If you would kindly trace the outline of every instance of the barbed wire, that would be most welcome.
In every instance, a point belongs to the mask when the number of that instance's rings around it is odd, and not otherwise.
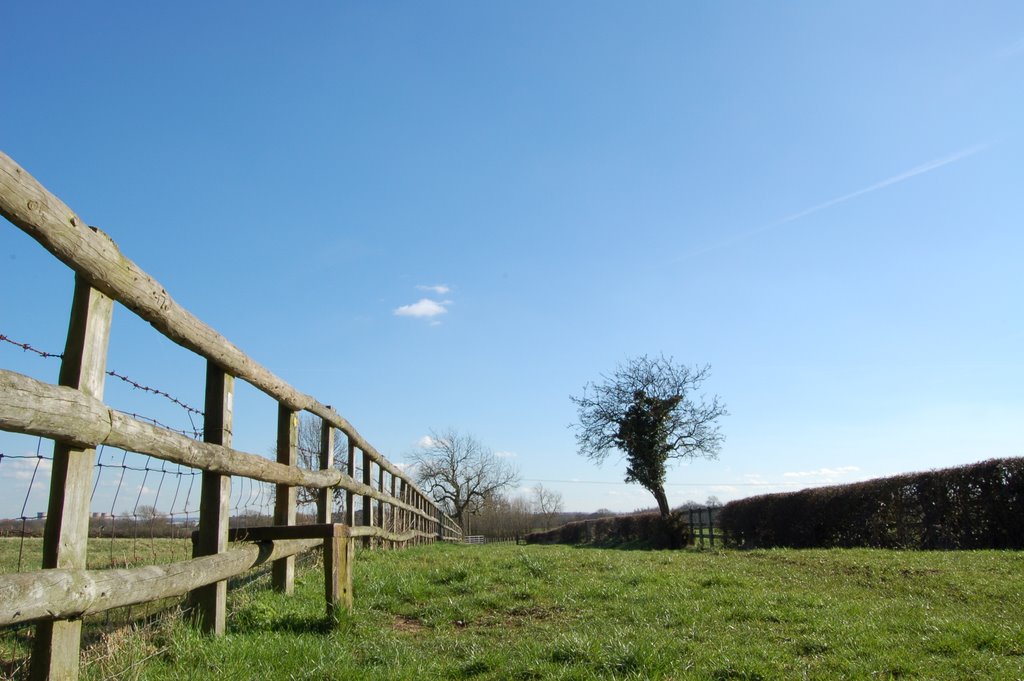
[[[0,334],[0,342],[4,342],[20,348],[25,351],[31,352],[38,355],[43,358],[58,358],[63,359],[63,354],[59,354],[51,353],[38,349],[27,343],[20,342],[12,339],[4,334]]]
[[[201,436],[201,429],[196,425],[195,416],[204,417],[204,412],[163,390],[146,385],[128,376],[112,369],[105,371],[106,375],[116,378],[127,384],[134,389],[164,398],[184,410],[188,416],[191,428],[188,430],[171,427],[152,418],[135,413],[118,410],[124,414],[147,421],[163,428],[184,434],[197,439]],[[4,334],[0,334],[1,341],[37,355],[43,358],[52,358],[63,359],[63,354],[53,353],[37,348],[31,344],[14,339]]]
[[[139,454],[102,446],[97,447],[89,506],[89,548],[86,567],[90,569],[121,568],[186,560],[192,558],[191,534],[198,526],[201,470]],[[13,454],[0,450],[0,478],[5,479],[4,492],[13,507],[20,499],[20,509],[11,508],[3,514],[17,513],[16,517],[0,518],[0,536],[10,542],[11,560],[0,567],[0,571],[38,570],[42,564],[44,531],[47,523],[53,454],[42,454],[44,438],[35,437],[33,455],[27,445],[23,453]],[[273,516],[275,486],[243,477],[234,483],[228,511],[232,524],[266,525]],[[119,412],[194,439],[201,439],[204,412],[169,393],[112,369],[104,372],[136,390],[163,398],[184,411],[191,427],[175,428],[155,418],[130,411]],[[112,610],[85,618],[85,624],[93,633],[144,621],[178,602],[173,600]],[[0,637],[0,657],[10,654],[12,660],[0,659],[0,669],[25,661],[7,645],[14,641],[26,653],[31,648],[32,626],[5,629]],[[0,333],[0,342],[45,359],[64,359],[63,354],[52,353]]]
[[[113,370],[108,370],[105,374],[119,379],[128,384],[133,388],[149,393],[163,397],[182,408],[190,414],[203,415],[203,411],[187,404],[177,398],[162,390],[144,385],[124,375],[120,374]]]

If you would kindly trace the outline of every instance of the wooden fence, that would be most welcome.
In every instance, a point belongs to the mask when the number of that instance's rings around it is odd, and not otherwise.
[[[702,548],[707,544],[714,549],[716,539],[721,547],[725,545],[725,535],[719,523],[719,517],[722,507],[717,507],[690,508],[685,511],[688,515],[688,519],[691,541],[693,546]]]
[[[55,445],[41,570],[0,576],[0,626],[38,621],[31,664],[31,678],[77,678],[82,617],[109,609],[189,594],[189,607],[205,632],[221,634],[225,629],[227,579],[259,565],[271,563],[273,588],[287,593],[293,589],[295,554],[322,545],[328,617],[336,616],[338,608],[352,608],[351,574],[354,541],[406,544],[444,539],[461,540],[461,530],[411,479],[379,453],[337,412],[281,380],[175,302],[158,283],[124,255],[109,237],[86,223],[5,154],[0,153],[0,214],[40,243],[76,273],[70,323],[57,386],[0,368],[0,428],[4,430],[54,439]],[[109,445],[202,470],[200,512],[192,560],[133,569],[85,570],[91,479],[98,445]],[[110,409],[102,402],[110,324],[114,302],[124,305],[174,342],[207,359],[203,442]],[[242,379],[273,398],[278,404],[276,461],[232,448],[234,380]],[[228,529],[231,476],[245,477],[276,485],[273,527]],[[322,423],[319,471],[297,467],[299,412],[315,414]],[[318,489],[317,525],[296,525],[296,486]],[[333,490],[346,490],[345,523],[332,523]],[[333,461],[335,431],[347,437],[347,459],[338,470]],[[357,526],[354,500],[362,496],[362,512]],[[361,455],[362,479],[355,479],[356,462]]]

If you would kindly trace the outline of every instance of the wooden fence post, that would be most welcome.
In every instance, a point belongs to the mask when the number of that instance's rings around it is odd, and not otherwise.
[[[690,539],[693,545],[696,546],[697,538],[695,532],[695,525],[693,515],[693,508],[687,509],[688,517],[688,523],[689,527]]]
[[[193,548],[193,558],[222,553],[227,550],[228,529],[230,516],[230,476],[204,471],[202,475],[198,532]],[[209,360],[207,364],[204,415],[204,442],[226,446],[231,446],[232,433],[234,378]],[[219,636],[225,632],[227,580],[223,580],[195,590],[190,597],[194,612],[203,632]]]
[[[414,532],[418,530],[418,519],[413,509],[408,512],[407,523],[410,531]],[[414,491],[411,485],[406,488],[407,503],[414,509],[418,508]],[[414,536],[409,543],[415,546],[418,542],[418,538]]]
[[[55,442],[43,551],[42,568],[86,568],[89,506],[96,449],[79,449]],[[92,288],[81,276],[76,276],[69,327],[59,378],[60,385],[75,388],[90,396],[102,399],[113,304],[111,298]],[[31,679],[78,679],[81,619],[43,622],[36,628],[30,671]]]
[[[295,466],[297,462],[299,415],[284,405],[279,403],[277,434],[277,462],[290,466]],[[290,526],[296,524],[296,489],[290,485],[278,484],[275,488],[274,525],[279,526],[283,525]],[[274,561],[272,568],[272,589],[289,595],[294,591],[295,556],[290,556]]]
[[[391,529],[390,527],[391,532],[398,534],[399,530],[398,521],[399,509],[392,503],[390,507]],[[390,493],[392,498],[397,499],[396,493],[397,491],[397,476],[393,475],[391,476]],[[398,548],[397,542],[392,541],[390,545],[392,549]]]
[[[354,506],[355,494],[350,490],[346,489],[345,497],[346,501],[345,508],[345,524],[351,527],[355,525],[355,510]],[[346,472],[351,479],[355,480],[355,463],[356,459],[355,450],[355,446],[351,438],[347,438],[348,443],[347,450],[347,468]]]
[[[352,565],[354,544],[348,535],[347,528],[339,525],[334,525],[333,532],[324,540],[323,553],[325,576],[325,595],[328,620],[337,621],[340,608],[352,611]],[[334,428],[327,421],[323,421],[320,440],[319,465],[321,470],[328,470],[333,467],[334,445]],[[317,523],[333,523],[333,488],[321,488],[318,493]]]
[[[406,531],[406,525],[407,511],[401,508],[397,508],[396,533],[402,533]],[[399,480],[397,497],[400,502],[405,503],[406,492],[405,481],[403,480]],[[405,542],[402,542],[402,547],[405,547]]]
[[[378,499],[376,503],[375,524],[382,529],[385,528],[384,505],[383,500]],[[378,491],[383,492],[385,491],[384,482],[386,472],[383,466],[378,466]],[[378,543],[379,547],[384,547],[384,540],[382,538]]]
[[[319,457],[319,466],[321,470],[330,470],[334,464],[334,428],[326,421],[322,421]],[[317,506],[317,523],[333,523],[334,488],[322,488],[318,491]]]
[[[418,509],[422,514],[425,510],[425,499],[422,494],[417,493],[417,502]],[[418,515],[419,532],[424,533],[427,531],[426,519],[422,515]],[[418,543],[422,544],[426,543],[425,537],[421,536]]]
[[[348,535],[348,526],[335,524],[331,536],[324,539],[324,555],[326,604],[328,620],[336,622],[342,609],[351,612],[353,605],[352,580],[352,571],[355,543]]]
[[[372,497],[364,494],[362,502],[362,525],[369,527],[373,525],[373,510]],[[362,483],[368,487],[372,485],[372,460],[368,452],[363,452],[362,463]],[[363,537],[363,546],[368,547],[372,546],[372,537]]]

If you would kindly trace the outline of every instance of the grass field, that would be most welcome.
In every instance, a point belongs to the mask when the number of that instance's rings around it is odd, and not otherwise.
[[[94,538],[89,540],[87,562],[90,569],[124,568],[186,560],[191,557],[191,544],[190,540],[140,537],[136,539],[128,538]],[[143,621],[163,611],[176,608],[181,599],[168,599],[163,601],[110,611],[88,617],[83,630],[83,643],[88,648],[87,659],[106,656],[112,652],[116,655],[118,646],[108,650],[113,642],[125,638],[123,628],[126,623]],[[42,538],[2,537],[0,541],[0,574],[40,569],[42,556]],[[19,675],[13,671],[23,668],[30,651],[33,628],[23,626],[0,632],[0,680]]]
[[[509,545],[465,546],[436,545],[400,551],[358,552],[355,565],[355,612],[333,630],[324,625],[321,574],[312,568],[300,572],[295,596],[287,597],[249,587],[232,593],[227,637],[206,639],[173,618],[140,631],[108,637],[90,656],[84,678],[217,679],[815,679],[1018,679],[1024,676],[1024,554],[1012,552],[901,552],[870,550],[650,551]]]
[[[186,560],[191,557],[191,540],[141,537],[137,539],[129,538],[91,538],[88,543],[87,566],[92,569],[121,568]],[[0,542],[0,574],[4,573],[39,569],[42,558],[42,538],[1,537]]]

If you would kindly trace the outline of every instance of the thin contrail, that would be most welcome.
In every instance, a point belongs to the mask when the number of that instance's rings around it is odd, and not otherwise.
[[[932,160],[866,187],[821,203],[756,228],[740,232],[725,240],[690,253],[687,257],[700,255],[726,247],[757,234],[782,226],[831,207],[932,171],[976,154],[990,147],[992,143],[984,143],[975,145],[949,155]]]
[[[1000,50],[996,56],[1000,59],[1008,59],[1024,52],[1024,36],[1010,45]]]

